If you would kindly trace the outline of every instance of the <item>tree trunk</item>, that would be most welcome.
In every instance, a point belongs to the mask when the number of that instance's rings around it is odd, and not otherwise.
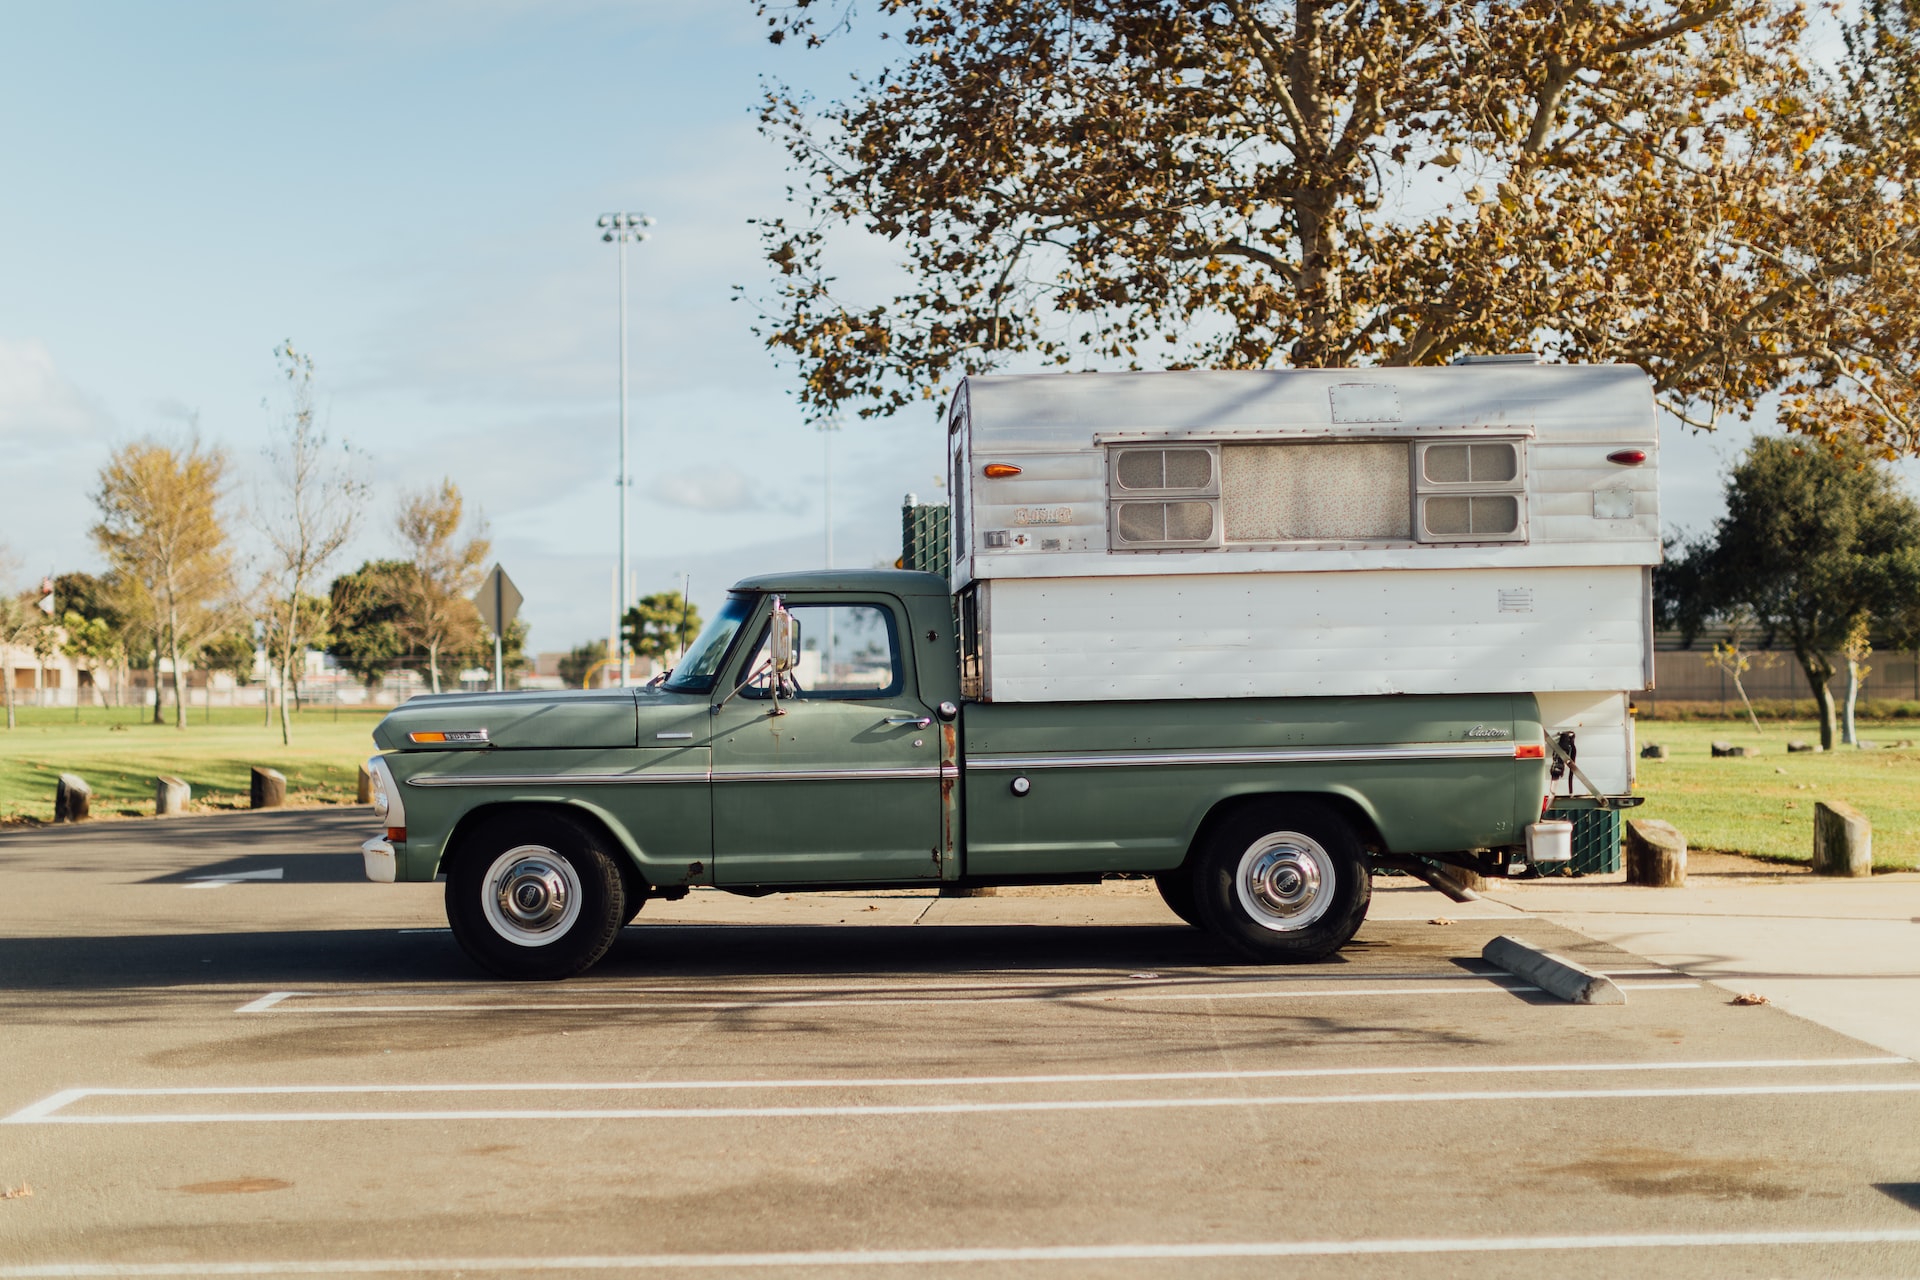
[[[12,730],[16,727],[15,705],[11,661],[9,658],[4,664],[0,664],[0,685],[4,685],[4,697],[7,729]]]
[[[1831,751],[1834,746],[1836,731],[1836,710],[1832,693],[1826,678],[1815,679],[1813,673],[1808,671],[1809,678],[1812,683],[1819,716],[1821,746],[1823,751]]]
[[[185,692],[186,686],[186,674],[183,668],[176,629],[170,624],[169,631],[169,649],[173,667],[172,676],[175,700],[175,727],[183,732],[187,725],[187,713]]]
[[[290,711],[288,695],[291,678],[292,652],[292,630],[290,617],[288,626],[284,632],[284,639],[281,648],[281,660],[279,664],[282,692],[280,718],[282,731],[283,745],[291,745]]]
[[[160,677],[160,651],[161,637],[156,634],[151,668],[152,672],[154,704],[153,724],[157,726],[164,723],[162,712],[162,689]]]
[[[1761,732],[1757,717],[1745,692],[1739,675],[1735,674],[1733,678],[1737,692],[1741,698],[1753,728],[1757,735]]]
[[[430,644],[428,648],[430,683],[430,691],[436,695],[441,692],[440,683],[440,673],[438,663],[438,644]]]
[[[1856,726],[1856,706],[1860,685],[1858,661],[1850,656],[1847,663],[1848,679],[1844,705],[1844,716],[1842,726],[1842,742],[1846,745],[1859,747]]]

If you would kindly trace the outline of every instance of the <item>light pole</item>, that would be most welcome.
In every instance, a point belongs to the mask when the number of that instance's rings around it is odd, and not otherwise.
[[[825,568],[832,569],[834,560],[833,525],[832,443],[834,435],[842,429],[843,421],[836,415],[820,421],[817,426],[823,437],[824,451],[825,511],[824,540]]]
[[[823,437],[825,498],[824,537],[825,568],[831,570],[834,566],[833,529],[832,439],[842,429],[843,421],[837,414],[820,421],[818,428]],[[827,610],[822,649],[822,679],[830,685],[833,671],[834,639],[831,610]]]
[[[604,242],[616,243],[618,247],[619,303],[619,470],[615,481],[619,491],[619,562],[616,595],[616,633],[614,639],[619,662],[620,684],[624,689],[630,682],[630,659],[621,629],[628,606],[628,494],[631,487],[628,459],[628,371],[626,245],[631,240],[644,241],[651,237],[645,229],[655,224],[655,218],[641,214],[620,212],[601,215],[597,221]]]

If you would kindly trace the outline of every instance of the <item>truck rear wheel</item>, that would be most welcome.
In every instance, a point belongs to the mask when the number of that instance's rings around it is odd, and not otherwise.
[[[455,940],[472,960],[499,976],[517,980],[550,980],[574,976],[603,957],[629,915],[619,867],[583,827],[561,816],[517,815],[487,823],[462,841],[449,866],[446,893],[447,914]]]
[[[1349,823],[1327,806],[1309,800],[1249,808],[1226,821],[1214,834],[1203,855],[1194,880],[1195,904],[1203,926],[1248,958],[1263,962],[1312,962],[1334,953],[1356,935],[1370,905],[1371,883],[1360,841]]]

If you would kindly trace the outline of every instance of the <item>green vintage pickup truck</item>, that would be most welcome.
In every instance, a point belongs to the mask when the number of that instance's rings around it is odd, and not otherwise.
[[[395,710],[375,731],[375,808],[386,830],[362,848],[371,880],[446,881],[447,912],[457,942],[479,965],[510,979],[555,979],[592,966],[650,898],[675,899],[699,885],[747,895],[814,890],[1083,883],[1118,874],[1152,876],[1172,911],[1257,961],[1313,961],[1351,940],[1368,911],[1372,870],[1391,866],[1455,889],[1440,863],[1498,875],[1523,858],[1549,792],[1549,745],[1535,696],[1521,693],[997,703],[964,699],[955,600],[945,579],[925,572],[871,571],[770,575],[740,582],[664,684],[640,689],[421,697]]]

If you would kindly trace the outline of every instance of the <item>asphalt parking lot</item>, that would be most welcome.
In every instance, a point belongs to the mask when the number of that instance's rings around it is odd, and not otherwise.
[[[0,1035],[0,1276],[783,1274],[1477,1276],[1920,1275],[1920,1065],[1536,919],[1442,919],[1449,904],[1424,890],[1390,889],[1357,942],[1332,963],[1280,970],[1240,966],[1137,889],[973,899],[902,894],[743,899],[708,893],[648,907],[597,970],[565,984],[505,984],[478,977],[445,934],[438,887],[363,883],[356,849],[366,814],[348,809],[1,832]],[[1626,1006],[1569,1007],[1478,961],[1481,946],[1509,932],[1615,975]]]

